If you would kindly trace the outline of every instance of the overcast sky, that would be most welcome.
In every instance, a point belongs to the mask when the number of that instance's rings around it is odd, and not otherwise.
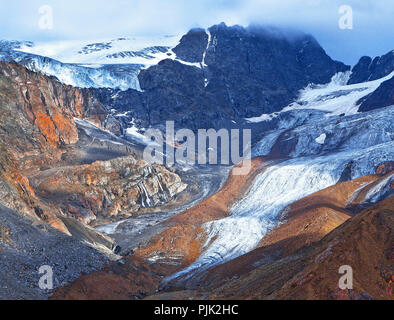
[[[363,55],[378,56],[394,49],[394,0],[388,0],[45,0],[0,0],[0,39],[7,39],[43,41],[74,39],[98,39],[132,35],[169,34],[183,33],[193,27],[208,27],[223,21],[228,25],[239,24],[245,26],[254,23],[291,27],[313,34],[332,58],[353,64]],[[353,11],[353,29],[339,29],[338,22],[341,16],[338,11],[342,5],[350,5]],[[40,15],[39,8],[44,5],[50,5],[53,11],[53,29],[43,31],[39,26]]]

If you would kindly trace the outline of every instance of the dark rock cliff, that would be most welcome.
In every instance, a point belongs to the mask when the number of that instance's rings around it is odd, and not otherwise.
[[[311,83],[328,83],[335,73],[349,70],[348,66],[332,60],[312,36],[303,34],[295,34],[289,37],[276,30],[258,27],[245,28],[238,26],[228,27],[224,24],[212,26],[208,31],[200,29],[192,30],[182,38],[179,45],[173,50],[177,56],[176,60],[167,59],[154,66],[140,72],[139,79],[142,92],[131,90],[120,92],[114,96],[114,90],[106,89],[94,90],[94,94],[102,103],[122,111],[131,111],[129,116],[138,120],[141,127],[158,126],[167,120],[174,120],[177,126],[194,129],[203,128],[230,126],[232,121],[241,122],[246,118],[281,110],[296,98],[299,90]]]
[[[386,76],[391,73],[394,69],[394,51],[391,51],[386,54],[379,57],[372,58],[367,56],[362,57],[357,64],[353,67],[352,72],[348,84],[352,84],[375,80]]]

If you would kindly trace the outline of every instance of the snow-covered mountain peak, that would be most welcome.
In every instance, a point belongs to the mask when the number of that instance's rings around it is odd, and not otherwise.
[[[61,41],[49,42],[23,43],[14,49],[18,51],[51,58],[59,61],[63,63],[82,64],[96,64],[100,65],[107,64],[134,64],[151,65],[155,64],[166,57],[166,54],[169,49],[174,47],[179,43],[180,36],[156,36],[152,37],[123,37],[115,39],[107,39],[95,41]]]
[[[149,37],[136,37],[109,39],[94,41],[67,41],[39,42],[35,43],[28,41],[0,41],[0,61],[14,61],[21,64],[33,72],[41,72],[47,75],[57,77],[59,81],[65,84],[83,88],[108,88],[125,90],[130,89],[140,90],[138,75],[141,70],[157,64],[164,59],[176,59],[175,54],[171,51],[179,42],[180,36],[153,36]]]

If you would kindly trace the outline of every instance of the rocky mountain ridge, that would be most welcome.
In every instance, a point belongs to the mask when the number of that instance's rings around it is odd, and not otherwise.
[[[0,130],[1,166],[1,183],[3,187],[0,194],[1,203],[30,216],[44,220],[62,231],[69,233],[60,216],[84,217],[84,212],[89,212],[86,218],[81,220],[88,223],[96,218],[101,207],[111,207],[114,195],[106,191],[107,185],[97,182],[98,174],[109,175],[102,178],[108,182],[111,175],[119,176],[118,192],[123,191],[124,186],[133,174],[137,182],[133,190],[136,210],[144,203],[145,206],[155,206],[170,201],[174,196],[185,188],[177,175],[158,166],[153,167],[136,159],[137,153],[132,151],[132,146],[126,146],[123,156],[129,155],[125,159],[91,164],[79,163],[67,171],[67,153],[79,140],[81,134],[75,118],[88,120],[99,128],[105,129],[110,116],[106,108],[89,95],[88,91],[66,86],[53,79],[27,70],[23,67],[13,63],[0,63],[0,93],[1,107]],[[74,205],[59,206],[58,200],[68,196],[64,188],[67,183],[71,184],[71,194],[76,191],[78,185],[83,189],[96,184],[96,190],[102,197],[98,196],[96,206],[86,207],[88,199],[79,203],[74,199]],[[52,196],[48,195],[49,189],[41,189],[39,184],[32,183],[32,179],[37,181],[39,174],[49,174]],[[106,144],[104,139],[101,152],[108,152]],[[94,197],[90,191],[86,191],[91,202]],[[116,214],[120,210],[115,208],[109,216]],[[71,174],[75,174],[75,185],[71,180]],[[74,153],[73,162],[77,159]],[[112,145],[120,144],[114,141]],[[118,208],[120,204],[113,204]],[[41,196],[44,192],[46,197]]]

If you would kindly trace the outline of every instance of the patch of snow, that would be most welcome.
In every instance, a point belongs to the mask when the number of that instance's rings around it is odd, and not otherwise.
[[[175,61],[179,62],[185,65],[198,68],[201,69],[202,67],[201,63],[195,62],[196,63],[188,62],[178,59],[175,59]]]
[[[209,48],[211,40],[211,34],[209,30],[207,30],[208,37],[208,41],[207,46],[203,54],[202,65],[203,67],[207,67],[206,63],[205,62],[206,54]]]
[[[346,83],[350,75],[350,71],[343,73],[339,73],[333,76],[330,83],[323,85],[315,85],[311,84],[301,91],[297,101],[284,108],[282,111],[269,114],[264,114],[259,117],[246,118],[247,121],[253,123],[264,121],[268,121],[276,117],[281,113],[298,109],[313,109],[325,111],[329,113],[328,116],[339,115],[350,115],[358,113],[359,105],[356,104],[360,99],[375,91],[384,81],[391,79],[394,75],[394,71],[385,77],[372,81],[348,85]]]
[[[370,189],[367,193],[365,197],[365,201],[367,202],[369,201],[373,203],[379,201],[380,196],[381,196],[386,192],[391,189],[391,184],[394,180],[394,173],[393,173],[389,175],[384,179]]]
[[[315,139],[316,142],[322,145],[325,143],[326,137],[327,137],[325,133],[321,134],[318,138]]]
[[[126,129],[126,136],[127,136],[132,139],[137,141],[138,142],[144,144],[142,145],[147,145],[153,142],[144,135],[139,132],[141,130],[145,130],[139,128],[134,125],[130,127]]]
[[[169,49],[175,47],[179,42],[181,36],[162,36],[140,37],[136,37],[112,39],[102,39],[94,41],[66,41],[38,42],[31,45],[22,45],[15,50],[23,52],[48,57],[65,63],[90,65],[91,64],[137,64],[150,65],[155,64],[164,58],[166,54],[154,49],[158,47],[166,47]]]
[[[143,66],[139,65],[103,65],[102,67],[92,68],[76,64],[71,64],[63,63],[59,61],[44,57],[17,52],[14,52],[9,55],[12,60],[24,66],[28,69],[34,72],[40,72],[46,75],[55,77],[64,84],[82,88],[100,88],[100,87],[126,90],[130,88],[141,91],[138,78],[138,74]]]
[[[115,233],[117,228],[120,224],[124,222],[124,220],[113,223],[109,224],[108,224],[101,226],[96,227],[96,231],[97,230],[106,234],[108,234],[110,235]]]
[[[175,53],[171,50],[169,50],[167,54],[166,52],[166,55],[161,57],[161,60],[159,61],[157,63],[161,61],[162,60],[167,59],[172,59],[170,60],[176,61],[180,63],[188,66],[195,67],[200,69],[202,68],[202,64],[198,62],[189,62],[182,60],[178,58],[177,57]]]
[[[262,114],[262,115],[258,117],[257,117],[248,118],[244,119],[251,123],[256,123],[264,121],[269,121],[273,119],[278,113],[274,113],[272,114]]]
[[[115,114],[114,117],[125,117],[131,112],[129,111],[125,111],[127,112]],[[116,93],[115,97],[117,95]],[[114,99],[114,96],[113,97]]]

